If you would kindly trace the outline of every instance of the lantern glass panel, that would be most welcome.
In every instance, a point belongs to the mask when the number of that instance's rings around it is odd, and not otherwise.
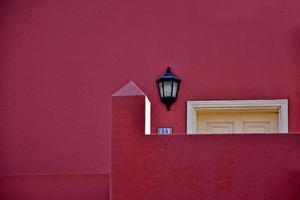
[[[161,81],[159,84],[160,97],[162,98],[164,96],[163,89],[163,85]]]
[[[176,97],[177,95],[178,83],[177,82],[173,82],[173,87],[172,91],[173,89],[172,93],[172,97]]]
[[[164,81],[164,97],[171,97],[172,93],[172,81]]]

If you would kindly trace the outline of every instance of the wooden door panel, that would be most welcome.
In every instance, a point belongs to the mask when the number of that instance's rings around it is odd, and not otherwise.
[[[243,122],[243,133],[270,133],[271,131],[271,122],[269,121],[258,121],[256,122]]]
[[[234,122],[207,122],[206,125],[206,130],[208,130],[204,132],[213,133],[211,134],[215,133],[217,134],[220,133],[233,133],[234,131]]]
[[[267,112],[263,110],[256,110],[254,113],[253,110],[248,112],[244,110],[243,111],[239,110],[235,112],[231,110],[222,112],[213,110],[215,111],[198,112],[197,117],[197,132],[200,133],[214,134],[227,133],[267,133],[278,132],[278,112]]]

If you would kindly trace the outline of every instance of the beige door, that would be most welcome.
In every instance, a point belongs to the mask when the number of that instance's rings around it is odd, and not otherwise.
[[[235,109],[230,110],[230,109],[205,109],[197,111],[197,132],[200,133],[212,134],[227,133],[273,133],[278,132],[278,110],[274,110],[242,109],[239,110]]]

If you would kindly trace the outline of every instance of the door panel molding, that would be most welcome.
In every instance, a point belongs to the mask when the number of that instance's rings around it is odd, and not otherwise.
[[[204,101],[187,101],[187,134],[197,134],[197,112],[203,110],[211,110],[209,109],[216,110],[248,110],[246,111],[255,110],[278,110],[279,116],[279,133],[288,133],[288,99],[275,99],[273,100],[226,100]]]

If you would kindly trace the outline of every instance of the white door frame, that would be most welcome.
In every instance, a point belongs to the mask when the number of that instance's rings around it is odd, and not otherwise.
[[[278,109],[279,115],[279,133],[288,133],[288,99],[275,99],[273,100],[227,100],[205,101],[187,101],[187,134],[197,134],[196,128],[197,126],[197,110],[203,108],[226,109],[263,109],[274,109],[274,108]]]

